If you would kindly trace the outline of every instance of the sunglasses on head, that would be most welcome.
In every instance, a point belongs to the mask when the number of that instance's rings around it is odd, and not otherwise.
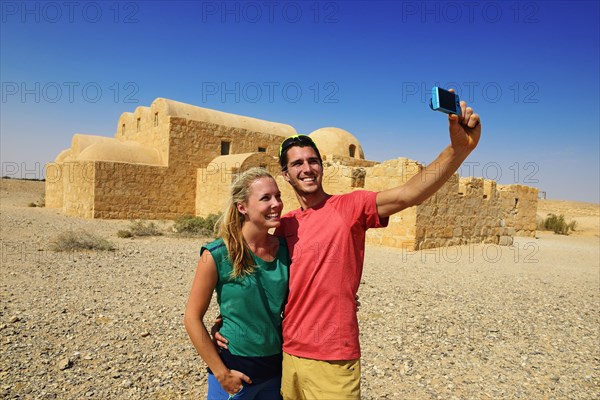
[[[311,146],[315,146],[314,142],[309,136],[300,134],[298,135],[290,136],[283,141],[280,146],[279,157],[287,150],[294,145]]]

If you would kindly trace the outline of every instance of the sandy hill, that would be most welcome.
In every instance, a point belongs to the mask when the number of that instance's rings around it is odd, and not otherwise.
[[[548,214],[563,215],[568,223],[573,220],[577,221],[576,229],[573,235],[600,236],[600,204],[594,203],[580,202],[560,200],[539,200],[537,214],[539,218],[545,218]]]

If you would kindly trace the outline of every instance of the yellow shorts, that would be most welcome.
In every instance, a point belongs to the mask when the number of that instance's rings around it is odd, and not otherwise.
[[[308,359],[294,356],[283,352],[283,369],[281,391],[284,400],[360,400],[360,385],[361,371],[360,360],[327,361]]]

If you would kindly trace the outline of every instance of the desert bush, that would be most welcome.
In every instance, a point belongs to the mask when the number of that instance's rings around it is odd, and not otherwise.
[[[134,236],[133,233],[129,230],[120,230],[117,232],[117,236],[120,238],[130,238]]]
[[[50,246],[52,250],[57,251],[95,250],[110,251],[115,250],[115,246],[109,241],[105,239],[83,230],[77,231],[70,230],[60,234],[52,241]]]
[[[126,238],[148,236],[160,236],[164,234],[160,229],[154,222],[150,222],[142,220],[132,221],[131,222],[128,230],[119,230],[116,235],[121,238]]]
[[[134,236],[159,236],[164,235],[160,229],[154,222],[151,222],[140,220],[131,222],[130,226],[130,230]]]
[[[214,236],[215,226],[221,214],[211,214],[205,218],[188,215],[183,216],[176,219],[173,227],[174,231],[181,235],[190,236]]]
[[[547,218],[542,221],[541,225],[541,229],[552,231],[557,234],[568,235],[570,231],[574,231],[576,227],[576,221],[572,221],[568,223],[565,220],[564,215],[548,214]]]

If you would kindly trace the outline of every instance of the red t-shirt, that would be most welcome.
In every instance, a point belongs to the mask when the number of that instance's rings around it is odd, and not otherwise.
[[[376,205],[377,192],[355,191],[348,194],[332,196],[315,207],[305,210],[298,209],[283,216],[275,234],[285,237],[292,261],[290,267],[289,298],[284,310],[283,329],[283,349],[286,353],[301,357],[322,360],[350,360],[360,358],[359,332],[355,299],[359,286],[363,268],[366,229],[387,226],[388,218],[379,218]]]

